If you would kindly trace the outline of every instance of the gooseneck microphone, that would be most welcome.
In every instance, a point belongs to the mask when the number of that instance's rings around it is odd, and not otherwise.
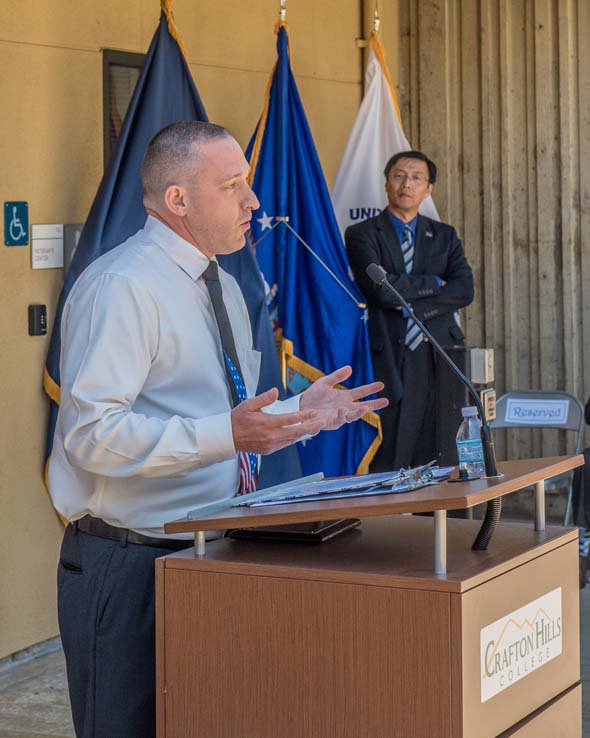
[[[435,350],[470,393],[478,410],[482,422],[481,429],[481,437],[485,468],[487,477],[499,477],[497,469],[492,434],[479,396],[473,385],[417,316],[411,306],[399,292],[387,279],[387,273],[380,265],[373,263],[366,268],[366,273],[373,282],[388,289],[397,299],[432,345]],[[484,519],[481,527],[472,546],[473,550],[486,550],[501,514],[501,498],[498,497],[488,502]]]

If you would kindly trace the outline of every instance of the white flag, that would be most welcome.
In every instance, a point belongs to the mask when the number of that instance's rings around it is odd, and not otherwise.
[[[378,214],[387,204],[383,171],[388,160],[397,152],[411,150],[410,145],[402,130],[395,92],[385,60],[384,50],[378,33],[372,32],[369,44],[369,59],[365,75],[365,93],[339,168],[332,191],[332,199],[337,220],[342,233],[350,225]],[[421,205],[420,212],[430,218],[440,220],[432,198],[428,197]]]

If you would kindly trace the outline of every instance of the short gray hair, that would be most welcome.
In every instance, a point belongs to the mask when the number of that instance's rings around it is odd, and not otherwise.
[[[212,123],[192,120],[186,120],[173,123],[163,128],[153,137],[148,145],[141,167],[141,180],[145,198],[161,197],[169,186],[177,183],[194,154],[193,144],[199,145],[215,139],[232,137],[231,133],[223,127]]]

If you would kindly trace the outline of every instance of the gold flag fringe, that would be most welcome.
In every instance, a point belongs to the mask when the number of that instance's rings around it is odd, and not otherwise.
[[[392,100],[401,127],[402,125],[401,114],[395,90],[389,70],[387,66],[385,51],[379,32],[373,31],[370,38],[369,43],[370,47],[372,48],[381,67],[389,88]]]
[[[268,79],[265,91],[263,109],[256,133],[256,136],[252,150],[250,162],[250,171],[248,177],[248,184],[251,186],[253,182],[260,151],[260,149],[266,125],[268,114],[271,87],[275,72],[277,62],[275,62]],[[288,26],[286,22],[278,21],[275,26],[274,33],[278,34],[280,28],[284,27],[287,34],[289,57],[290,55],[290,46],[288,32]]]
[[[188,65],[188,55],[184,44],[176,26],[173,14],[172,7],[175,0],[161,0],[161,11],[165,14],[167,21],[169,33],[178,45]]]

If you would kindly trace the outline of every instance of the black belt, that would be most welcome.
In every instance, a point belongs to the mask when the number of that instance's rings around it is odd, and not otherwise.
[[[120,542],[124,544],[128,543],[149,546],[177,551],[193,546],[193,542],[185,540],[156,538],[144,535],[128,529],[110,525],[101,519],[87,515],[73,523],[74,527],[86,533],[94,536],[108,539]]]

